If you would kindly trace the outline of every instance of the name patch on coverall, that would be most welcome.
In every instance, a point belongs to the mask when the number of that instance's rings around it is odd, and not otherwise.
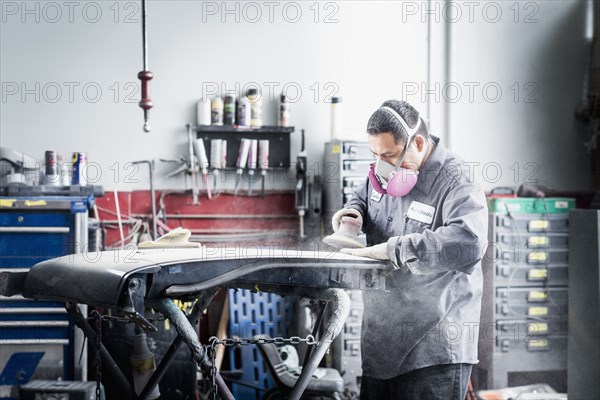
[[[371,196],[371,200],[375,201],[376,202],[380,202],[381,198],[382,198],[382,194],[377,192],[374,189]]]
[[[412,201],[406,215],[409,218],[420,222],[427,223],[432,223],[435,211],[435,207],[422,203],[416,201]]]

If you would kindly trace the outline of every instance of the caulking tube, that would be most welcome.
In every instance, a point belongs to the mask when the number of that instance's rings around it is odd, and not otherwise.
[[[251,141],[250,139],[242,138],[240,143],[236,165],[237,168],[236,173],[236,180],[234,192],[236,196],[239,188],[239,183],[241,179],[243,171],[247,164],[249,152]]]
[[[194,149],[197,156],[199,160],[199,164],[205,185],[206,185],[208,198],[211,199],[212,197],[210,185],[208,178],[208,170],[209,164],[203,139],[199,138],[194,141]]]
[[[249,195],[253,194],[252,193],[252,187],[253,179],[257,165],[257,158],[258,140],[252,139],[250,143],[248,158],[249,180]]]
[[[214,178],[213,183],[213,189],[216,196],[217,190],[217,178],[220,173],[220,169],[225,165],[222,164],[223,158],[222,156],[223,152],[222,148],[223,144],[223,140],[219,139],[212,139],[210,142],[210,165],[213,169]]]
[[[265,182],[266,175],[269,163],[269,140],[260,140],[258,144],[258,155],[259,165],[261,176],[261,196],[264,196]]]
[[[226,167],[227,149],[227,141],[223,139],[222,142],[222,155],[220,168],[223,169]]]

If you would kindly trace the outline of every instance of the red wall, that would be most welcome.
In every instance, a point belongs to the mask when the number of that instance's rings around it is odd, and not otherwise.
[[[183,227],[191,230],[193,235],[200,235],[202,243],[216,243],[229,242],[240,243],[275,242],[283,246],[295,243],[298,236],[298,218],[294,206],[294,193],[271,193],[264,196],[234,196],[230,194],[222,194],[209,200],[206,196],[200,197],[199,204],[193,206],[191,194],[168,191],[163,197],[163,210],[166,215],[166,222],[159,219],[159,236],[169,229]],[[124,222],[134,219],[147,221],[152,232],[150,191],[135,191],[133,192],[118,192],[121,217]],[[115,245],[120,238],[117,222],[115,197],[113,192],[107,192],[104,196],[96,200],[100,221],[116,221],[110,224],[104,223],[106,246]],[[123,223],[124,236],[129,235],[132,224]],[[155,192],[157,213],[159,212],[161,192]],[[177,215],[184,215],[184,218],[176,218]]]

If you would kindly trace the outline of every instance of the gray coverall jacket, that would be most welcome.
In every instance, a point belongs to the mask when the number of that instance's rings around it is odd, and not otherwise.
[[[416,369],[439,364],[462,363],[478,363],[477,354],[482,288],[481,259],[487,243],[487,207],[484,192],[474,183],[468,167],[456,155],[445,149],[438,138],[431,136],[437,145],[420,171],[416,186],[407,196],[397,198],[389,195],[377,196],[368,180],[356,190],[346,207],[357,209],[364,217],[363,229],[369,246],[387,242],[388,255],[395,269],[387,280],[391,291],[363,291],[364,311],[362,330],[362,361],[363,375],[379,379],[389,379]]]

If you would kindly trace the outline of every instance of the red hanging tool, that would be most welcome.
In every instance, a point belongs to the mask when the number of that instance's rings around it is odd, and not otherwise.
[[[146,1],[142,0],[142,10],[141,14],[142,18],[143,48],[143,71],[138,73],[138,77],[141,81],[141,98],[139,105],[144,111],[144,124],[143,128],[145,132],[151,132],[151,126],[149,120],[149,110],[153,107],[153,103],[150,97],[150,81],[153,77],[153,75],[148,69],[147,43],[146,22]]]

